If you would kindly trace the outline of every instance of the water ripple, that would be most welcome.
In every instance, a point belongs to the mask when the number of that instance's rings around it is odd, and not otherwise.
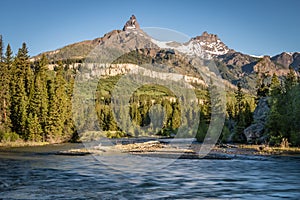
[[[80,157],[64,156],[58,156],[46,153],[47,149],[40,154],[34,153],[25,150],[20,151],[0,153],[0,199],[206,199],[279,199],[284,198],[299,199],[300,195],[300,180],[299,178],[300,170],[299,166],[300,162],[299,158],[276,157],[264,160],[255,159],[213,160],[177,160],[172,165],[157,171],[122,172],[109,168],[96,160],[91,156]],[[151,158],[156,160],[154,163],[158,164],[161,158]]]

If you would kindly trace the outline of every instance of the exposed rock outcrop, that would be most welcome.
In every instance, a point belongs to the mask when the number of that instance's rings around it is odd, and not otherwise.
[[[290,65],[293,67],[297,70],[299,70],[300,68],[300,52],[297,52],[293,54],[293,63]]]
[[[268,115],[270,109],[268,103],[268,98],[265,97],[260,99],[258,104],[255,110],[253,115],[254,123],[244,130],[244,135],[246,136],[247,140],[247,142],[251,143],[255,141],[262,142],[263,142],[264,137],[263,136],[264,131]]]
[[[290,65],[291,65],[293,61],[293,57],[292,54],[284,52],[271,58],[272,61],[281,65],[285,68],[288,69]]]
[[[214,55],[223,55],[229,52],[230,50],[218,37],[216,34],[210,34],[205,31],[201,36],[197,36],[191,39],[191,41],[197,41],[200,45],[203,50],[207,53]]]
[[[140,27],[137,21],[135,16],[133,14],[128,21],[126,23],[123,28],[123,32],[124,31],[132,29],[140,29]]]

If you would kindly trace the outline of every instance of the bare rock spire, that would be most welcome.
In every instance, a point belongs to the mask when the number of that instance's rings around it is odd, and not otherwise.
[[[132,29],[140,29],[140,27],[137,21],[135,16],[133,14],[128,21],[126,23],[123,28],[123,32],[124,31]]]

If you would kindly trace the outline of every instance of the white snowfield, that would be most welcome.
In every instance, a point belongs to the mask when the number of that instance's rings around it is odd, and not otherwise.
[[[208,43],[210,42],[205,41],[191,40],[187,43],[181,43],[181,44],[177,46],[171,45],[172,41],[159,41],[152,38],[151,37],[151,41],[159,47],[163,49],[172,49],[177,50],[177,51],[190,56],[198,56],[202,58],[205,58],[210,59],[217,55],[223,55],[227,53],[228,53],[229,49],[219,40],[217,40],[217,42]]]

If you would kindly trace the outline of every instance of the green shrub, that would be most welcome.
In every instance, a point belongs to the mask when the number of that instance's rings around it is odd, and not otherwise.
[[[282,135],[278,135],[280,136],[271,136],[269,141],[269,145],[274,146],[279,146],[281,143],[283,138]]]
[[[157,135],[162,136],[169,137],[173,135],[177,135],[176,134],[178,130],[178,129],[173,130],[172,128],[164,128],[158,132]]]
[[[127,135],[127,134],[121,131],[108,131],[106,134],[107,137],[112,139],[113,138],[120,138],[128,136]]]
[[[0,133],[1,142],[14,142],[20,139],[18,134],[14,132],[7,132],[5,133]]]

